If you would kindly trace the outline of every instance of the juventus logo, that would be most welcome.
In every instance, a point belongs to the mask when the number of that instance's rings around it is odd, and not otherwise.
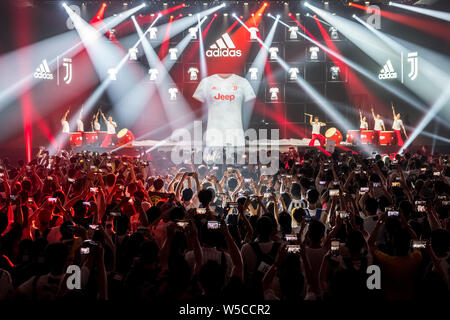
[[[418,52],[410,52],[408,53],[408,57],[407,59],[410,64],[410,71],[408,75],[408,76],[411,80],[415,80],[417,78],[418,72]]]
[[[70,58],[64,58],[63,61],[63,66],[65,69],[65,74],[63,79],[66,84],[70,84],[72,80],[72,59]]]

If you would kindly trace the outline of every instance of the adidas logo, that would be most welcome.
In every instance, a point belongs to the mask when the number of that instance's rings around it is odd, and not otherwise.
[[[53,75],[51,72],[47,62],[45,58],[37,69],[36,67],[36,70],[33,76],[37,79],[42,79],[53,80]]]
[[[209,57],[240,57],[242,53],[241,54],[241,50],[237,50],[236,47],[228,34],[229,33],[225,33],[213,44],[209,47],[211,48],[206,51],[206,56]]]
[[[390,60],[387,60],[387,61],[381,70],[378,76],[379,79],[395,79],[397,78],[397,74],[394,70],[393,66]]]

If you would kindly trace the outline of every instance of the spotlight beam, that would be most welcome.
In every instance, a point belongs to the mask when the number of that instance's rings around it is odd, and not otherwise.
[[[400,8],[418,13],[430,16],[439,19],[446,21],[450,21],[450,13],[441,11],[428,9],[424,8],[416,7],[402,4],[393,2],[389,2],[390,7],[391,6]]]
[[[48,64],[52,72],[56,69],[57,56],[62,56],[70,58],[79,53],[83,48],[82,43],[84,42],[80,41],[76,31],[70,31],[39,42],[27,47],[14,51],[6,56],[2,56],[0,60],[0,70],[6,70],[11,66],[15,66],[20,64],[20,57],[27,52],[33,52],[33,56],[44,57],[54,53],[55,47],[61,44],[76,43],[68,49],[66,49],[52,59],[48,60]],[[31,73],[20,79],[11,79],[16,72],[9,72],[10,75],[7,79],[7,87],[3,89],[3,85],[0,81],[0,111],[26,90],[28,90],[40,82],[42,80],[33,78],[34,69]],[[110,28],[114,27],[122,22],[134,13],[145,7],[141,5],[122,12],[121,16],[110,17],[103,20],[103,26],[97,31],[103,34]],[[53,48],[51,52],[47,54],[48,48]],[[41,61],[33,61],[36,66]]]
[[[441,94],[417,126],[411,135],[400,149],[398,153],[402,153],[416,138],[426,127],[436,116],[439,112],[444,106],[448,106],[447,102],[449,101],[450,97],[450,85],[447,85],[447,89]]]
[[[356,63],[348,59],[323,45],[323,44],[297,31],[298,34],[307,40],[319,47],[326,52],[340,60],[366,78],[370,80],[409,104],[415,108],[425,113],[427,110],[423,105],[423,104],[409,95],[403,92],[399,89],[384,83],[377,78],[372,73]],[[435,119],[447,127],[449,127],[449,123],[440,118]],[[290,26],[280,20],[280,23],[289,28]],[[273,16],[269,15],[273,18]]]
[[[296,81],[299,86],[315,101],[318,106],[338,124],[345,130],[351,130],[352,126],[350,122],[333,106],[319,93],[308,83],[303,79],[301,77],[297,77]],[[277,61],[283,69],[287,72],[291,67],[283,60],[277,56]],[[269,13],[269,17],[276,19],[281,23],[289,28],[287,24],[278,19],[280,17],[275,17]],[[257,37],[258,42],[260,43],[265,50],[269,51],[269,48],[265,46],[261,39]],[[369,153],[373,151],[373,149],[370,149],[367,145],[363,145],[363,148]],[[235,17],[242,25],[244,23],[237,17]],[[246,27],[249,32],[251,31]],[[296,32],[300,34],[300,32]]]

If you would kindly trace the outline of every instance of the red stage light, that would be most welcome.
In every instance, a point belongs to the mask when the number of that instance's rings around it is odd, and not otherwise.
[[[243,16],[240,16],[240,19],[243,19]]]
[[[180,12],[179,16],[182,17],[183,16]]]
[[[268,4],[266,1],[264,4],[265,7],[269,5]]]
[[[103,3],[102,6],[105,7],[108,5],[105,3]]]
[[[348,5],[351,6],[352,6],[352,2],[349,2]]]
[[[292,16],[292,13],[290,12],[287,14],[290,16]]]
[[[184,7],[186,7],[186,4],[184,3],[181,5]]]
[[[214,17],[217,17],[217,13],[216,14],[215,12]]]
[[[173,19],[173,16],[171,14],[170,19]]]

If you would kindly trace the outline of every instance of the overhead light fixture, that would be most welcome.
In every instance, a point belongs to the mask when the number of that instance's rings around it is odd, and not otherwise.
[[[300,16],[300,13],[296,13],[296,16]]]
[[[192,13],[189,13],[188,16],[192,16]]]
[[[227,16],[228,16],[228,13],[225,13],[222,15]]]

